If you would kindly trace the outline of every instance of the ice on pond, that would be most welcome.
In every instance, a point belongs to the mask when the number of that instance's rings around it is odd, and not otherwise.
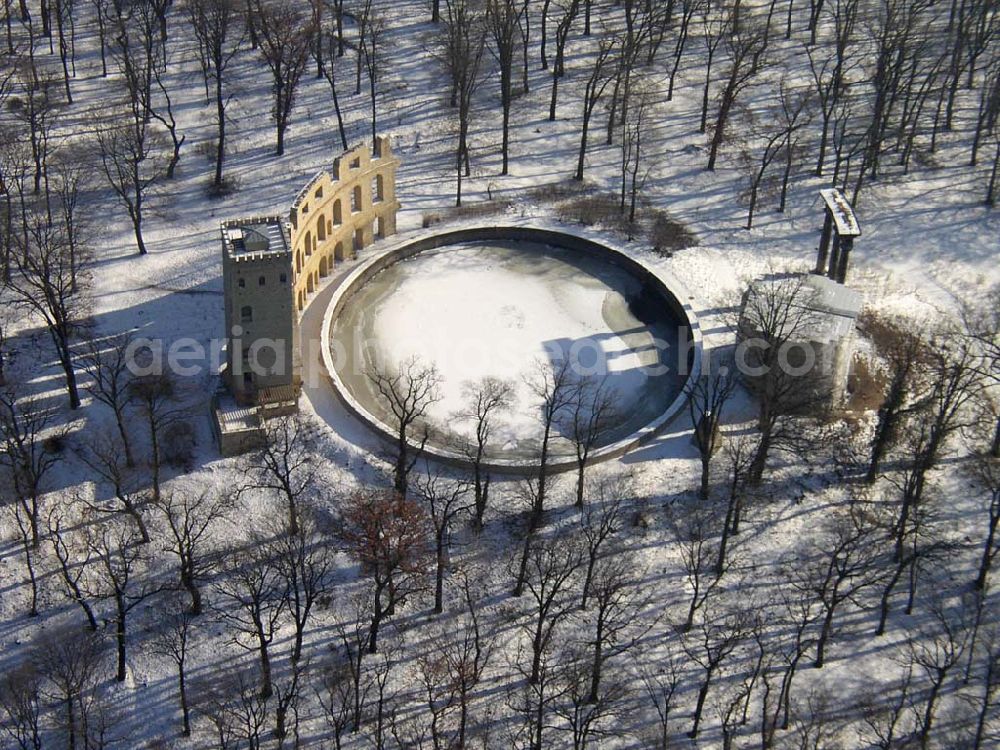
[[[569,357],[577,375],[602,381],[616,393],[618,424],[602,441],[609,444],[639,429],[664,411],[677,394],[679,383],[676,373],[678,325],[669,310],[643,311],[641,281],[608,261],[572,250],[519,241],[455,244],[422,253],[382,270],[353,294],[331,332],[339,351],[349,353],[337,366],[341,379],[363,406],[379,416],[386,417],[363,373],[373,361],[390,370],[412,356],[435,366],[441,378],[440,399],[428,409],[428,420],[436,429],[432,442],[454,445],[455,440],[472,434],[473,421],[455,418],[467,408],[468,385],[488,376],[509,380],[514,389],[513,404],[494,433],[494,447],[521,458],[536,450],[540,433],[540,404],[530,385],[541,367],[551,367]],[[573,451],[566,442],[557,440],[553,448],[556,453]]]

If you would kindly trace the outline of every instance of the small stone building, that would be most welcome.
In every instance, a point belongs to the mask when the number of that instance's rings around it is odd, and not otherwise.
[[[763,279],[752,284],[744,296],[738,332],[739,341],[744,342],[760,334],[755,328],[760,325],[760,307],[768,308],[772,321],[785,320],[789,328],[775,337],[787,344],[790,353],[788,359],[794,377],[801,378],[803,388],[810,398],[803,398],[803,403],[817,404],[824,403],[831,407],[839,405],[845,397],[855,347],[856,321],[862,306],[862,296],[856,291],[827,277],[814,274],[804,274],[790,278],[784,277]],[[762,377],[750,375],[747,379],[752,387]],[[812,365],[807,367],[806,349],[812,353]],[[786,303],[786,310],[774,309]],[[780,299],[783,295],[791,297],[786,301]]]

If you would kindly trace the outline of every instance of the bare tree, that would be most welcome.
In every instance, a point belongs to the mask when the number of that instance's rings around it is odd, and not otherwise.
[[[351,704],[345,709],[349,715],[344,720],[348,722],[352,733],[360,730],[371,685],[365,682],[364,657],[368,650],[372,612],[371,597],[368,590],[357,592],[350,598],[346,618],[336,625],[336,638],[340,645],[336,655],[338,669],[343,669],[346,673],[343,678],[349,685],[337,689],[338,699],[348,700]]]
[[[58,627],[42,633],[31,646],[31,661],[38,674],[44,678],[43,695],[50,700],[57,702],[64,713],[62,721],[57,724],[65,733],[68,747],[75,748],[78,740],[83,744],[87,744],[87,727],[98,671],[104,658],[104,645],[100,635],[72,627]]]
[[[541,438],[538,459],[539,463],[537,488],[533,511],[533,524],[540,522],[546,497],[549,453],[553,430],[558,427],[559,421],[574,402],[573,362],[567,357],[553,365],[543,362],[536,363],[535,371],[527,382],[529,388],[538,400],[541,426]]]
[[[123,458],[123,447],[116,434],[111,432],[105,432],[96,434],[90,443],[82,447],[79,456],[88,467],[92,470],[98,481],[102,481],[111,487],[117,504],[111,507],[95,502],[86,502],[90,509],[100,513],[122,513],[128,516],[140,534],[142,544],[150,542],[150,536],[143,513],[149,500],[148,493],[138,486],[139,479],[136,472],[127,467]]]
[[[462,585],[465,604],[465,615],[462,625],[461,635],[443,649],[442,653],[448,678],[455,692],[459,715],[455,739],[458,747],[465,747],[469,730],[469,715],[473,692],[481,682],[493,652],[496,643],[495,636],[482,632],[479,616],[479,604],[473,592],[469,579],[466,575],[462,581]]]
[[[834,0],[829,14],[832,19],[833,39],[831,44],[809,45],[806,49],[819,104],[821,128],[815,174],[822,177],[825,168],[827,148],[829,141],[830,129],[837,106],[846,89],[846,80],[859,61],[849,56],[854,38],[855,27],[857,23],[860,4],[859,0]]]
[[[833,632],[834,617],[845,603],[855,601],[868,588],[876,584],[882,575],[882,570],[876,563],[880,551],[878,543],[882,533],[864,508],[853,508],[833,515],[830,519],[823,537],[815,541],[796,569],[793,585],[802,592],[812,592],[822,612],[820,632],[816,641],[815,668],[821,668],[825,661],[825,649]]]
[[[615,78],[616,72],[620,66],[617,57],[619,53],[616,39],[611,36],[605,36],[600,39],[591,64],[590,73],[586,82],[583,99],[581,133],[576,172],[573,179],[582,183],[584,177],[585,163],[591,122],[594,112],[609,86]]]
[[[403,362],[396,368],[368,367],[365,374],[381,403],[391,416],[396,433],[396,451],[394,471],[394,488],[402,497],[406,495],[409,475],[419,454],[428,438],[428,428],[424,428],[422,438],[415,455],[411,458],[410,432],[426,414],[428,408],[440,399],[439,390],[441,379],[435,367],[421,363],[415,356]]]
[[[981,646],[973,656],[979,656],[980,668],[981,693],[977,712],[976,725],[972,747],[976,750],[987,747],[990,715],[995,712],[997,697],[1000,692],[1000,642],[995,624],[989,630],[985,639],[980,642]]]
[[[143,233],[147,197],[162,174],[156,152],[156,141],[144,122],[144,109],[140,106],[125,113],[110,111],[96,125],[96,135],[102,170],[110,186],[131,220],[139,254],[144,256],[148,252]]]
[[[758,400],[757,422],[760,438],[748,478],[750,485],[758,485],[762,480],[769,453],[773,447],[790,447],[800,435],[801,430],[788,425],[789,418],[810,407],[819,409],[819,398],[804,384],[800,373],[780,360],[787,357],[794,342],[809,340],[809,331],[818,318],[807,304],[812,291],[804,277],[796,275],[753,285],[746,294],[739,324],[741,342],[737,347],[738,364],[743,372],[758,372],[750,384]]]
[[[90,551],[88,546],[73,536],[69,536],[63,526],[66,510],[59,503],[48,511],[46,518],[49,541],[57,558],[62,579],[65,584],[68,597],[79,605],[83,611],[91,632],[97,632],[98,625],[93,609],[81,586],[81,582],[90,562]]]
[[[921,633],[922,637],[913,638],[908,641],[912,663],[921,669],[929,686],[927,697],[920,715],[918,739],[921,750],[929,747],[937,703],[951,670],[961,661],[968,642],[970,632],[964,613],[956,614],[947,610],[940,601],[935,601],[930,608],[933,620],[930,626],[931,632]]]
[[[188,0],[185,7],[200,50],[202,66],[206,76],[206,99],[209,78],[214,84],[217,132],[215,163],[215,172],[212,185],[218,190],[224,186],[223,167],[225,156],[226,126],[226,111],[233,95],[227,91],[226,74],[231,62],[242,45],[246,32],[241,23],[241,9],[237,0]]]
[[[484,10],[476,0],[445,0],[445,9],[442,44],[445,66],[449,75],[453,97],[452,105],[456,107],[458,119],[458,141],[456,149],[456,206],[462,206],[462,178],[470,173],[468,137],[473,99],[482,82],[482,60],[486,50],[486,37],[488,32]]]
[[[603,681],[596,698],[591,695],[592,667],[587,660],[574,654],[567,663],[559,666],[556,671],[559,699],[554,702],[554,712],[566,722],[565,730],[570,733],[574,750],[584,750],[606,738],[618,736],[617,723],[627,709],[626,702],[629,696],[628,685],[622,677],[617,675]]]
[[[466,483],[446,480],[440,473],[431,473],[429,466],[427,473],[417,481],[416,494],[430,512],[426,514],[433,527],[435,562],[434,613],[439,614],[444,610],[443,597],[445,572],[450,563],[450,552],[452,526],[457,516],[468,511],[472,507],[467,498],[469,487]]]
[[[672,100],[675,86],[676,77],[690,36],[691,22],[695,15],[702,12],[703,0],[680,0],[680,17],[672,52],[672,58],[669,68],[669,79],[666,97],[668,102]],[[667,19],[667,23],[671,22],[670,13],[672,9],[668,5]]]
[[[397,605],[402,605],[409,596],[422,589],[428,564],[428,521],[422,507],[392,491],[358,491],[349,497],[342,515],[340,533],[351,554],[361,563],[362,569],[371,580],[371,619],[367,645],[368,653],[376,653],[380,626],[385,618],[393,614]]]
[[[271,74],[274,99],[272,113],[276,126],[276,155],[283,156],[285,135],[289,123],[299,81],[308,64],[315,34],[314,19],[288,0],[253,0],[253,27],[260,45],[260,52]]]
[[[132,610],[163,589],[163,585],[155,581],[145,569],[147,563],[131,525],[110,520],[89,531],[87,542],[90,549],[91,564],[87,574],[85,593],[95,599],[110,600],[114,607],[114,619],[117,656],[117,682],[124,682],[126,678],[127,636],[127,619]]]
[[[315,689],[317,699],[322,709],[322,714],[330,736],[332,736],[335,750],[342,750],[343,737],[348,733],[351,723],[354,690],[350,667],[341,657],[337,656],[321,669],[320,683]],[[333,65],[332,55],[328,65]]]
[[[692,720],[692,727],[687,734],[692,740],[698,736],[704,706],[713,680],[724,662],[740,644],[746,636],[745,616],[741,613],[728,613],[724,612],[718,615],[711,615],[703,618],[694,636],[684,642],[685,653],[703,669],[703,678],[700,685]]]
[[[730,114],[740,95],[754,79],[764,65],[768,42],[766,27],[755,22],[744,21],[737,25],[734,21],[732,31],[725,39],[725,45],[729,58],[729,68],[719,100],[719,109],[715,120],[709,152],[708,171],[714,170],[719,149],[724,141]]]
[[[28,617],[35,617],[39,616],[38,603],[38,579],[36,568],[35,548],[32,544],[31,519],[25,516],[23,505],[17,501],[11,502],[5,502],[2,509],[9,514],[17,529],[19,545],[23,551],[26,571],[27,571],[30,594],[28,609]]]
[[[904,422],[917,407],[913,399],[922,389],[922,380],[927,364],[926,343],[921,336],[907,329],[903,321],[895,321],[869,316],[865,321],[866,330],[878,344],[880,353],[886,358],[891,377],[885,391],[877,413],[877,422],[871,439],[869,463],[866,480],[869,484],[874,483],[879,476],[884,458],[898,443]]]
[[[680,509],[680,513],[671,518],[673,534],[680,546],[681,562],[690,593],[690,599],[684,623],[680,627],[681,632],[689,632],[694,625],[696,613],[703,608],[716,591],[720,588],[724,575],[733,564],[734,556],[730,554],[724,557],[719,554],[720,546],[715,540],[716,515],[714,509],[698,504],[691,507]]]
[[[184,414],[184,408],[176,403],[178,394],[175,379],[171,374],[165,372],[160,374],[143,375],[132,380],[129,384],[129,391],[140,415],[146,423],[150,444],[150,462],[152,486],[152,503],[160,502],[160,479],[163,457],[162,443],[167,430],[173,425],[178,423]]]
[[[203,607],[201,584],[210,566],[205,554],[205,550],[212,527],[232,509],[233,501],[230,495],[222,492],[204,491],[198,494],[182,490],[164,494],[156,506],[163,515],[169,532],[166,549],[177,557],[179,568],[179,583],[190,597],[190,614],[196,616],[202,613]]]
[[[19,399],[16,392],[10,385],[0,391],[0,438],[3,442],[0,451],[0,463],[15,499],[14,503],[26,525],[26,537],[32,549],[38,549],[40,542],[40,503],[46,487],[47,478],[59,461],[61,455],[46,449],[45,442],[51,419],[51,412],[32,399]]]
[[[19,248],[12,257],[13,273],[7,287],[18,302],[42,318],[55,348],[63,371],[71,410],[80,406],[73,352],[73,342],[88,313],[89,302],[85,280],[75,269],[64,227],[50,222],[42,216],[32,216],[25,224],[25,239],[28,244]]]
[[[565,50],[571,28],[578,15],[580,7],[580,0],[565,0],[557,3],[557,9],[560,13],[557,18],[555,37],[556,45],[556,52],[552,69],[552,84],[549,114],[549,121],[555,121],[559,81],[565,74]]]
[[[5,718],[0,724],[0,732],[6,735],[18,750],[43,750],[43,730],[44,704],[41,675],[29,664],[22,664],[8,669],[0,680],[0,709]]]
[[[128,408],[131,402],[129,387],[132,375],[129,369],[133,338],[131,332],[124,332],[103,340],[96,338],[90,339],[86,352],[83,356],[84,365],[91,380],[87,389],[92,397],[112,410],[123,450],[126,464],[130,468],[135,465],[130,436],[126,426]]]
[[[731,3],[715,4],[706,2],[699,4],[698,9],[702,34],[702,38],[706,48],[705,79],[702,95],[702,102],[699,132],[706,133],[712,78],[713,65],[717,51],[730,34],[732,29],[734,18],[733,9]]]
[[[609,662],[625,653],[636,645],[641,637],[653,627],[653,622],[643,624],[640,616],[649,599],[636,586],[642,572],[634,556],[624,551],[601,558],[593,574],[592,589],[593,609],[588,646],[590,650],[590,688],[585,701],[593,706],[600,702],[602,680]]]
[[[260,670],[259,691],[262,698],[270,698],[273,694],[273,685],[270,647],[287,603],[287,585],[276,564],[271,551],[254,543],[227,556],[223,568],[224,578],[215,586],[221,603],[217,608],[220,615],[235,628],[234,642],[242,648],[257,652]]]
[[[302,688],[309,663],[309,659],[300,659],[292,662],[285,675],[285,680],[275,681],[275,707],[274,714],[275,722],[274,735],[278,742],[278,746],[282,747],[284,742],[287,738],[290,730],[295,738],[300,737],[300,704]]]
[[[551,541],[534,545],[529,556],[525,587],[530,597],[532,605],[530,615],[522,627],[530,638],[531,648],[531,665],[528,679],[530,683],[537,683],[541,677],[543,656],[548,651],[556,629],[574,609],[573,602],[567,591],[582,563],[582,553],[575,539],[555,539]]]
[[[191,735],[190,707],[187,686],[187,667],[189,651],[193,637],[193,626],[192,613],[176,611],[169,615],[159,631],[153,638],[152,651],[171,660],[177,670],[178,694],[182,717],[182,734],[186,737]]]
[[[473,466],[474,508],[475,512],[474,523],[477,530],[482,530],[488,502],[490,483],[490,475],[483,465],[498,415],[509,409],[513,385],[509,382],[490,377],[487,377],[473,384],[468,384],[465,388],[465,397],[468,404],[467,410],[458,416],[473,420],[475,427],[475,442],[465,450]]]
[[[711,460],[720,447],[719,432],[723,410],[733,394],[737,381],[733,374],[733,365],[727,357],[711,363],[711,372],[702,374],[696,378],[690,378],[685,386],[688,401],[690,418],[694,431],[694,441],[699,453],[701,468],[699,491],[699,500],[708,501],[711,475]]]
[[[377,138],[377,88],[382,68],[382,59],[383,55],[382,44],[386,29],[386,23],[384,17],[377,11],[372,0],[364,0],[359,14],[355,17],[360,20],[359,25],[359,43],[358,47],[359,63],[363,60],[365,70],[368,76],[371,111],[371,135],[373,144]]]
[[[969,409],[982,387],[982,372],[976,365],[976,353],[967,340],[960,339],[954,345],[934,347],[929,370],[929,391],[922,395],[920,408],[913,415],[907,450],[912,457],[904,477],[895,532],[894,560],[901,558],[910,513],[922,501],[928,473],[937,466],[947,450],[950,438],[961,429],[971,425]]]
[[[778,106],[767,113],[763,136],[763,149],[751,172],[749,192],[749,204],[746,229],[751,229],[761,187],[768,171],[772,164],[781,154],[785,155],[786,176],[782,188],[783,197],[787,189],[787,182],[796,148],[798,133],[809,124],[811,102],[810,93],[791,90],[785,78],[781,80]],[[782,200],[782,211],[785,204]]]
[[[656,750],[669,750],[670,728],[675,697],[681,685],[682,674],[676,660],[672,657],[664,669],[643,669],[642,676],[644,690],[649,700],[653,704],[657,717]]]
[[[622,504],[632,493],[631,478],[624,475],[613,475],[600,478],[594,482],[594,499],[583,510],[580,520],[580,536],[586,548],[586,561],[581,600],[581,609],[587,608],[596,566],[600,557],[606,553],[605,546],[621,528]]]
[[[993,563],[1000,551],[1000,540],[997,533],[1000,528],[1000,459],[991,455],[976,456],[971,472],[977,485],[984,491],[986,512],[986,529],[985,538],[982,544],[982,552],[974,586],[977,591],[985,591]]]
[[[91,258],[90,246],[94,236],[94,220],[83,208],[84,193],[93,186],[92,144],[88,140],[61,150],[49,170],[51,174],[50,185],[52,196],[50,203],[56,204],[52,210],[64,227],[70,262],[71,285],[78,290],[78,273]]]
[[[502,162],[501,175],[508,175],[510,138],[509,130],[511,109],[513,97],[514,57],[528,5],[517,0],[487,0],[487,20],[489,33],[493,43],[491,50],[498,64],[502,118]]]
[[[329,576],[333,563],[333,551],[329,539],[312,516],[305,516],[295,533],[283,529],[274,534],[271,544],[277,569],[285,584],[286,608],[293,621],[294,631],[291,660],[296,665],[301,662],[304,636],[311,616],[318,602],[332,591]]]
[[[308,422],[299,414],[268,419],[264,427],[264,439],[262,447],[250,455],[245,465],[245,471],[250,480],[240,491],[255,489],[267,490],[280,495],[286,505],[288,534],[298,534],[300,505],[307,499],[315,481],[316,473],[314,461],[314,433]]]
[[[329,53],[329,59],[327,64],[323,66],[323,74],[330,86],[338,127],[341,145],[345,151],[348,150],[348,144],[343,115],[338,94],[336,74],[336,63],[338,55],[334,52],[338,44],[338,38],[331,32],[327,32],[326,37]]]
[[[577,464],[576,503],[577,507],[584,507],[585,472],[592,452],[615,426],[619,415],[616,406],[618,393],[604,382],[598,382],[583,377],[571,386],[574,392],[571,397],[571,402],[565,407],[570,411],[570,415],[564,417],[568,434],[574,445]]]

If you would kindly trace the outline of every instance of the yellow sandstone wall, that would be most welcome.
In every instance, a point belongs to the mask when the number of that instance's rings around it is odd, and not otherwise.
[[[399,205],[396,195],[395,174],[400,161],[392,155],[388,136],[379,136],[371,153],[365,143],[347,151],[334,162],[332,172],[323,171],[316,175],[300,193],[293,204],[289,214],[295,309],[301,312],[309,295],[317,289],[320,278],[331,273],[336,263],[355,256],[356,252],[379,238],[388,237],[396,232],[396,215]]]

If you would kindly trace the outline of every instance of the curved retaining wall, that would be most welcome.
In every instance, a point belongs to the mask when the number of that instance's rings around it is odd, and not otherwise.
[[[394,243],[353,270],[338,287],[324,316],[321,332],[321,348],[325,374],[342,404],[358,419],[391,444],[396,440],[395,430],[363,407],[346,388],[334,366],[329,344],[333,323],[358,289],[385,268],[424,251],[461,243],[489,240],[521,240],[557,246],[593,255],[622,268],[643,283],[644,294],[651,290],[688,331],[687,381],[699,377],[702,359],[702,338],[696,315],[689,305],[681,301],[671,289],[677,282],[637,261],[620,251],[579,234],[533,226],[495,225],[465,227],[424,235],[427,230],[401,237]],[[593,451],[588,463],[592,464],[621,456],[662,433],[685,408],[687,397],[683,386],[678,396],[658,418],[626,438]],[[515,459],[509,460],[493,459],[482,464],[492,472],[523,475],[538,472],[537,464]],[[448,464],[467,467],[471,464],[462,453],[436,446],[424,446],[423,453]],[[577,465],[573,457],[550,458],[549,473],[568,471]]]

